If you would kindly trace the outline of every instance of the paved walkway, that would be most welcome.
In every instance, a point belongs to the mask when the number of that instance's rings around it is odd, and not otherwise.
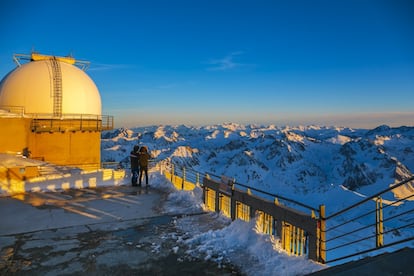
[[[176,242],[186,234],[178,231],[172,222],[177,218],[160,213],[164,194],[154,189],[138,188],[126,186],[73,190],[51,193],[29,193],[13,198],[0,198],[1,221],[0,228],[0,275],[24,275],[28,274],[43,275],[126,275],[130,274],[149,275],[237,275],[233,268],[218,269],[216,264],[193,259],[185,254],[186,249]]]
[[[0,205],[2,220],[0,227],[0,235],[15,234],[41,230],[89,224],[115,223],[128,220],[154,216],[159,215],[154,208],[160,201],[160,194],[151,190],[143,189],[136,189],[126,186],[120,186],[116,187],[112,187],[92,189],[70,190],[54,193],[32,192],[12,197],[1,198]]]

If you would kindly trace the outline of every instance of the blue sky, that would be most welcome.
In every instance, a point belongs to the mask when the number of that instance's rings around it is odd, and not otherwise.
[[[0,77],[4,76],[15,67],[12,58],[13,53],[30,53],[33,49],[41,53],[63,56],[71,54],[78,59],[91,61],[88,72],[100,91],[103,103],[103,114],[115,116],[116,127],[126,127],[167,124],[207,125],[226,122],[286,125],[329,125],[370,128],[382,124],[394,126],[414,124],[414,1],[404,0],[265,1],[223,0],[163,1],[159,0],[147,1],[78,1],[26,1],[18,0],[0,2]]]

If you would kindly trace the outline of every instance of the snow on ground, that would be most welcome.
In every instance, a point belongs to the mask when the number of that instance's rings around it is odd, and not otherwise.
[[[220,264],[224,260],[228,260],[239,268],[245,275],[304,275],[322,269],[323,266],[307,259],[303,257],[290,256],[279,247],[279,240],[271,236],[258,233],[255,228],[256,224],[254,220],[247,222],[236,220],[221,229],[207,231],[194,236],[184,242],[190,247],[189,253],[198,256],[204,256],[204,260],[213,260]]]
[[[256,230],[256,223],[254,219],[248,223],[240,220],[233,221],[219,214],[211,212],[200,221],[200,217],[190,215],[204,211],[208,213],[202,201],[202,191],[200,187],[196,187],[193,191],[181,191],[175,190],[170,182],[166,180],[164,176],[154,173],[158,175],[153,178],[152,186],[158,189],[168,190],[169,194],[164,206],[164,212],[171,214],[188,214],[176,220],[176,227],[189,235],[185,239],[177,240],[189,247],[187,253],[195,257],[217,262],[218,266],[230,263],[237,266],[241,271],[247,275],[302,275],[323,269],[325,266],[309,260],[304,257],[290,256],[279,247],[279,239],[260,233]]]
[[[233,178],[239,183],[253,187],[283,197],[291,198],[317,208],[321,204],[326,205],[326,214],[329,216],[399,182],[412,176],[414,168],[414,127],[393,128],[382,126],[371,130],[316,126],[283,127],[227,124],[202,127],[175,126],[133,128],[135,139],[122,144],[126,153],[136,143],[146,144],[154,154],[157,161],[166,160],[199,172],[204,172],[213,175],[223,175]],[[335,248],[326,254],[329,261],[338,257],[375,247],[375,232],[375,227],[371,226],[375,221],[375,213],[365,216],[355,221],[351,218],[358,218],[361,214],[375,211],[375,201],[371,200],[357,208],[328,220],[327,226],[332,227],[350,220],[348,223],[327,233],[328,248]],[[412,219],[412,214],[392,219],[395,215],[408,213],[412,206],[411,202],[407,201],[384,208],[384,229],[387,233],[384,240],[387,244],[413,236],[411,227],[400,228]],[[197,190],[192,193],[181,192],[171,194],[165,208],[171,213],[184,213],[187,208],[197,213],[203,207],[199,201],[191,205],[191,197],[197,198]],[[382,196],[384,204],[395,201],[412,193],[412,184]],[[109,149],[114,143],[109,132],[102,141],[102,160],[123,161],[115,157]],[[394,251],[404,246],[414,246],[413,241],[397,246],[386,247],[387,251]],[[361,240],[359,244],[334,249],[339,245],[355,240]],[[341,262],[359,259],[369,255],[365,254]],[[308,212],[286,202],[280,202],[288,206]],[[349,232],[350,234],[341,238],[334,238]],[[258,196],[266,198],[266,194]],[[354,232],[360,228],[364,230]],[[377,251],[373,255],[381,253]]]
[[[198,129],[182,127],[164,127],[121,131],[114,137],[108,133],[108,138],[103,138],[102,155],[105,161],[119,161],[126,160],[130,149],[135,143],[143,143],[149,146],[159,160],[171,157],[180,157],[194,164],[199,164],[194,168],[200,171],[211,171],[218,175],[222,174],[237,178],[242,183],[253,183],[269,192],[273,192],[288,197],[295,194],[295,199],[313,206],[325,203],[328,214],[333,213],[383,189],[393,183],[396,174],[404,178],[413,168],[413,139],[414,129],[391,129],[391,134],[380,129],[360,132],[348,129],[311,127],[281,129],[270,127],[265,129],[232,125],[224,125],[220,127],[209,127]],[[215,261],[219,266],[228,261],[238,266],[248,275],[301,275],[323,268],[320,264],[315,263],[302,257],[289,256],[279,248],[277,239],[258,233],[255,229],[255,222],[246,223],[238,220],[233,222],[219,214],[211,212],[205,215],[199,215],[206,211],[201,200],[201,188],[188,192],[175,190],[169,181],[157,172],[153,171],[150,180],[151,186],[169,193],[163,205],[163,212],[176,216],[175,225],[187,234],[179,239],[177,246],[184,245],[189,246],[188,253],[197,257]],[[346,176],[358,180],[371,179],[371,173],[377,168],[381,169],[381,173],[377,175],[377,185],[366,185],[352,191],[344,185]],[[368,217],[361,221],[355,222],[341,230],[346,232],[372,223],[372,217]],[[362,244],[351,248],[349,253],[342,250],[336,254],[353,253],[373,245]],[[386,238],[388,243],[400,235],[404,236],[404,231],[399,231]],[[407,203],[392,209],[404,212],[411,208]],[[353,235],[358,238],[373,234],[371,229]],[[357,217],[357,213],[347,213],[347,218]],[[345,220],[346,218],[337,218],[332,224]],[[384,227],[396,227],[388,222]],[[329,253],[329,259],[337,257]],[[335,230],[332,234],[342,234]],[[360,174],[368,174],[361,178]],[[396,199],[385,197],[386,200]],[[368,204],[375,205],[375,201]]]

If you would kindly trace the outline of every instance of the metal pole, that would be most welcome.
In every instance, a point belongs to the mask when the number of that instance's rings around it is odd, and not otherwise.
[[[319,206],[320,220],[319,218],[320,226],[319,245],[319,262],[324,263],[326,263],[326,222],[325,209],[325,205],[321,205]]]
[[[383,211],[382,198],[380,197],[379,196],[376,200],[376,247],[378,248],[383,246]]]
[[[183,173],[182,171],[182,182],[181,189],[184,190],[184,186],[186,175],[186,170],[184,166],[182,169]]]

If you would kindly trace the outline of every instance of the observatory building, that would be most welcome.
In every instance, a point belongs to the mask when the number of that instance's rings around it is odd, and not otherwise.
[[[101,131],[113,129],[113,117],[101,115],[101,97],[95,84],[85,72],[90,62],[76,60],[71,57],[62,57],[43,55],[33,53],[29,55],[16,54],[12,57],[18,66],[5,76],[0,83],[0,153],[18,154],[59,165],[72,166],[84,169],[95,169],[100,167],[100,141]]]

